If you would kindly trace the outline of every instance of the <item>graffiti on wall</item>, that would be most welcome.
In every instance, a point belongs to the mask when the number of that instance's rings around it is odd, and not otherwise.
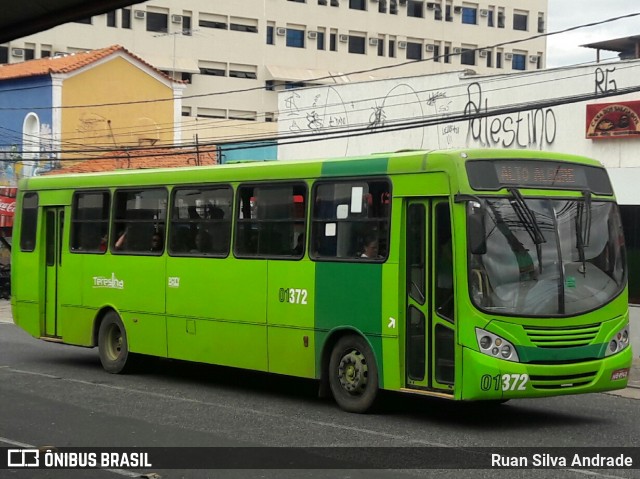
[[[50,124],[41,124],[39,135],[39,147],[37,152],[23,152],[21,145],[15,144],[0,148],[0,186],[17,186],[18,181],[23,178],[41,175],[57,167],[60,161],[56,159],[56,153],[53,147],[53,138]]]
[[[540,108],[532,110],[517,110],[510,114],[495,116],[490,115],[490,106],[488,98],[484,97],[481,85],[477,82],[469,85],[467,89],[467,102],[464,108],[464,114],[467,120],[467,137],[470,143],[478,143],[482,146],[509,148],[513,147],[524,148],[537,148],[541,149],[554,143],[557,133],[557,119],[553,108]]]

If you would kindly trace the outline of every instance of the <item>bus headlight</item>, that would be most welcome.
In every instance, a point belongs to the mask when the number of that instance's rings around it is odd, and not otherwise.
[[[476,336],[480,352],[489,356],[514,362],[519,362],[519,358],[515,348],[510,342],[499,336],[479,328],[476,328]]]
[[[607,347],[605,351],[605,356],[609,356],[617,353],[623,350],[629,346],[629,324],[627,323],[624,327],[615,333],[610,339]]]

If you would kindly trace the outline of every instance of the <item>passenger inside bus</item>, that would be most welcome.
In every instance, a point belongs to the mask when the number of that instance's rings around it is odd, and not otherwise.
[[[191,250],[191,253],[207,253],[211,252],[212,243],[211,236],[206,231],[202,230],[196,234],[194,240],[195,248]]]
[[[161,234],[159,232],[155,232],[152,234],[150,250],[152,252],[158,252],[162,251],[163,247],[163,242]]]
[[[365,238],[363,245],[363,249],[360,258],[376,259],[380,258],[379,253],[378,255],[379,249],[379,245],[377,236],[372,234],[368,234]]]

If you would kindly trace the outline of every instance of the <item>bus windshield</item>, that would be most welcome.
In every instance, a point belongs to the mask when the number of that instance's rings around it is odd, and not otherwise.
[[[614,202],[595,201],[587,194],[584,199],[523,198],[516,189],[509,197],[469,201],[467,211],[470,236],[479,231],[472,232],[472,224],[481,224],[481,238],[470,238],[469,255],[470,296],[477,307],[494,314],[529,316],[570,316],[587,312],[606,304],[622,291],[626,283],[626,262],[622,228],[617,206]]]

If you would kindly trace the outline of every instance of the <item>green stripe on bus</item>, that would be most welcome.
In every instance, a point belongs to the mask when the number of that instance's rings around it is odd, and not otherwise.
[[[316,294],[315,309],[316,346],[322,345],[327,337],[326,331],[338,329],[348,329],[355,330],[365,335],[369,341],[375,354],[380,380],[380,386],[383,386],[382,342],[380,338],[382,330],[382,264],[362,264],[331,262],[320,262],[316,264],[315,283],[315,290]],[[323,347],[316,347],[316,362],[320,365],[320,357]]]
[[[321,176],[348,176],[385,174],[388,170],[389,157],[382,157],[380,158],[372,158],[360,161],[327,161],[323,163],[322,168]]]

